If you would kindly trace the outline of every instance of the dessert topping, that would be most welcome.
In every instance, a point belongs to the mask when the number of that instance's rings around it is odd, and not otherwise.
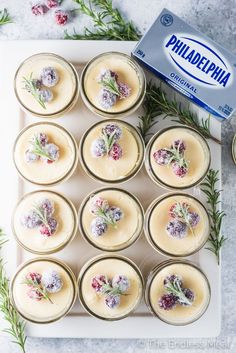
[[[59,6],[62,0],[58,1],[60,0],[48,0],[46,1],[47,7],[51,9],[51,8],[55,8]]]
[[[91,199],[91,206],[90,210],[92,214],[97,217],[91,222],[91,230],[92,234],[96,237],[101,236],[107,231],[108,227],[108,225],[111,225],[115,227],[117,226],[117,222],[120,221],[123,216],[123,213],[121,209],[117,207],[113,206],[109,207],[108,201],[100,197],[93,196]]]
[[[102,88],[99,95],[99,102],[101,106],[105,109],[108,109],[115,105],[117,101],[117,99],[123,99],[127,98],[130,94],[131,92],[131,88],[126,84],[118,80],[118,74],[115,72],[108,69],[103,69],[100,74],[98,81],[102,86]]]
[[[63,26],[68,22],[69,18],[70,17],[68,12],[63,10],[58,10],[56,11],[55,12],[55,20],[58,25],[62,25]]]
[[[34,97],[36,101],[40,104],[42,108],[46,109],[46,107],[45,103],[50,103],[53,99],[53,94],[51,90],[47,88],[52,87],[56,85],[59,81],[59,77],[57,72],[55,68],[51,67],[44,67],[40,75],[40,79],[36,78],[33,78],[33,73],[30,74],[29,78],[23,77],[23,89],[24,89]]]
[[[179,139],[174,141],[170,148],[163,148],[156,151],[153,154],[154,159],[156,163],[163,166],[164,165],[171,165],[173,171],[175,175],[182,178],[183,177],[188,173],[188,168],[189,162],[184,158],[184,154],[186,149],[186,145],[184,141]]]
[[[42,133],[39,133],[34,136],[30,142],[31,144],[30,148],[26,150],[25,155],[26,162],[30,163],[34,162],[38,160],[41,160],[47,163],[52,163],[58,160],[59,158],[59,147],[56,145],[52,143],[48,143],[48,138],[46,134]]]
[[[189,228],[192,234],[194,235],[194,229],[192,228],[196,227],[200,220],[200,216],[195,212],[190,211],[190,206],[185,202],[176,202],[176,203],[172,205],[169,211],[169,214],[171,218],[173,218],[167,225],[166,229],[169,235],[181,239],[187,235],[187,229]]]
[[[91,285],[94,290],[100,295],[104,295],[105,297],[105,303],[108,307],[113,309],[120,305],[120,299],[121,295],[126,295],[127,290],[130,288],[130,284],[129,280],[126,276],[122,275],[116,275],[112,278],[114,279],[109,279],[104,275],[96,275],[92,280]]]
[[[32,6],[31,10],[34,15],[36,16],[40,15],[44,15],[46,12],[47,14],[48,8],[46,5],[39,3],[37,4],[36,4],[33,6]]]
[[[39,226],[39,233],[45,236],[48,237],[52,235],[56,232],[58,225],[58,223],[56,219],[51,216],[54,212],[54,204],[51,200],[47,199],[43,199],[42,201],[35,205],[34,205],[32,210],[31,210],[26,214],[22,216],[21,222],[23,226],[29,229],[38,228]]]
[[[102,130],[101,137],[93,141],[91,147],[91,152],[94,157],[102,157],[106,155],[111,159],[116,160],[114,161],[119,160],[122,156],[122,149],[118,142],[116,142],[120,139],[122,132],[121,128],[117,125],[113,124],[107,124]]]
[[[25,276],[25,280],[23,283],[27,285],[30,288],[28,289],[27,294],[30,298],[38,301],[42,299],[46,299],[50,301],[50,303],[53,303],[49,296],[50,293],[55,293],[60,291],[63,285],[63,283],[59,274],[54,270],[49,269],[49,270],[43,272],[42,274],[34,272],[30,272]]]
[[[170,310],[172,309],[178,304],[185,306],[191,306],[195,298],[194,294],[192,290],[188,288],[184,288],[182,279],[177,275],[171,275],[167,276],[164,280],[163,284],[165,289],[167,293],[165,294],[160,298],[158,303],[160,307],[161,308],[165,310]]]

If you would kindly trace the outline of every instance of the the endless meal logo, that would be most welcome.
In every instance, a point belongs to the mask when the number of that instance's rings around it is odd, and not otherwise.
[[[202,85],[214,88],[221,88],[228,87],[232,81],[233,72],[226,59],[213,47],[209,45],[209,43],[203,41],[198,37],[186,34],[173,34],[165,38],[164,43],[164,49],[166,54],[169,59],[183,74]]]

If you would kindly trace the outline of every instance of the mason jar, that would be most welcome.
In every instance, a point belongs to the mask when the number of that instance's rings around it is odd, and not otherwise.
[[[87,107],[94,113],[105,118],[113,118],[126,117],[136,111],[141,104],[144,98],[146,89],[146,82],[145,75],[141,67],[128,55],[118,52],[106,52],[97,56],[88,62],[83,71],[81,77],[81,92],[82,98]],[[104,73],[112,76],[108,78],[106,75],[107,80],[114,78],[113,82],[118,89],[117,95],[114,90],[109,92],[109,88],[107,85],[101,84],[101,77]],[[121,87],[121,95],[119,95],[119,87]],[[125,88],[125,94],[122,94]]]
[[[79,274],[78,280],[79,296],[80,301],[85,310],[91,315],[97,318],[108,321],[120,320],[130,315],[136,308],[139,304],[143,294],[143,280],[142,275],[138,267],[129,259],[123,256],[116,254],[111,255],[106,254],[97,256],[89,260],[82,268]]]
[[[73,65],[68,62],[63,58],[53,53],[38,53],[24,60],[20,65],[16,72],[14,80],[14,89],[16,97],[22,109],[31,115],[42,118],[55,118],[63,115],[72,109],[78,99],[79,93],[79,80],[77,72]]]
[[[77,288],[75,276],[70,268],[63,262],[57,259],[48,257],[37,257],[25,262],[19,266],[10,283],[10,292],[12,304],[21,316],[26,320],[34,323],[43,324],[50,323],[58,320],[65,316],[72,308],[77,297]],[[34,285],[32,285],[32,281],[34,281]]]

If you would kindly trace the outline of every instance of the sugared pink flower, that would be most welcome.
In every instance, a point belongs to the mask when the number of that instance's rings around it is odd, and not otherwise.
[[[65,11],[61,10],[57,10],[56,12],[55,10],[55,20],[57,24],[63,26],[68,22],[69,18],[69,13]]]
[[[39,4],[35,4],[34,7],[33,5],[31,9],[32,13],[36,16],[40,15],[44,15],[46,12],[47,14],[48,8],[45,4],[37,3]]]

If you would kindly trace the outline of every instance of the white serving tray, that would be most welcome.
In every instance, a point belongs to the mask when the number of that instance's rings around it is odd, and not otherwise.
[[[62,56],[76,65],[79,72],[85,63],[94,56],[102,52],[111,51],[119,51],[130,54],[135,42],[93,41],[13,41],[0,43],[0,89],[1,114],[0,143],[1,177],[0,189],[1,201],[1,215],[0,224],[9,236],[10,240],[3,250],[6,262],[7,273],[10,277],[14,272],[18,264],[33,256],[17,246],[11,232],[11,214],[17,199],[25,193],[38,188],[20,180],[15,170],[12,159],[12,147],[19,129],[40,119],[29,117],[19,109],[13,90],[13,78],[17,67],[26,57],[39,52],[53,52]],[[52,337],[129,338],[184,337],[210,337],[217,336],[220,331],[221,314],[220,303],[220,268],[216,263],[215,257],[207,250],[203,249],[197,254],[189,258],[204,270],[210,281],[212,293],[211,302],[207,312],[195,323],[182,327],[177,327],[168,325],[151,316],[143,302],[133,316],[117,322],[106,322],[90,317],[81,307],[78,301],[72,311],[63,319],[53,324],[45,325],[27,324],[27,335],[32,336]],[[76,172],[69,181],[53,188],[63,193],[73,201],[77,208],[84,197],[92,190],[103,185],[89,179],[79,166]],[[81,267],[87,259],[101,252],[88,245],[78,233],[72,243],[54,256],[64,260],[71,266],[77,276]],[[90,113],[79,98],[78,103],[74,109],[64,117],[53,120],[69,129],[73,134],[78,142],[83,132],[92,124],[98,121],[98,117]],[[167,258],[159,255],[150,247],[143,236],[132,246],[121,253],[133,259],[146,276],[153,266]],[[131,181],[118,185],[134,193],[141,201],[145,209],[154,198],[166,191],[157,187],[148,177],[144,169]],[[219,145],[210,141],[210,145],[212,153],[212,167],[221,170],[221,149]],[[212,133],[220,139],[221,127],[219,122],[212,118]],[[125,119],[129,122],[137,126],[139,111],[131,117]],[[170,117],[156,125],[155,130],[170,124]],[[185,99],[177,95],[171,89],[165,88],[171,99],[175,95],[185,103]],[[187,191],[204,200],[198,188]],[[192,105],[193,110],[197,111],[201,117],[207,117],[207,113]],[[4,327],[5,323],[1,320],[0,325]]]

